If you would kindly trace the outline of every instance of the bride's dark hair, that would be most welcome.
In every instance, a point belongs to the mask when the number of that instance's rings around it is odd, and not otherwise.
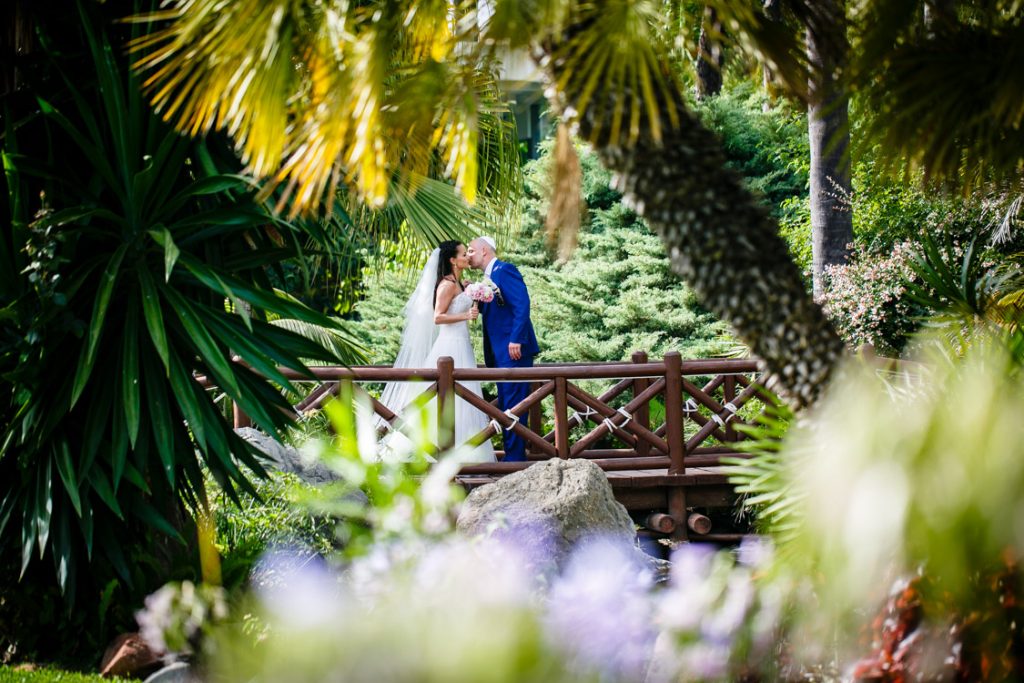
[[[453,274],[453,263],[450,261],[458,255],[458,248],[463,244],[459,241],[455,240],[449,240],[440,243],[438,246],[439,250],[439,256],[437,270],[437,276],[434,289],[433,303],[436,307],[436,292],[442,280],[447,276]]]

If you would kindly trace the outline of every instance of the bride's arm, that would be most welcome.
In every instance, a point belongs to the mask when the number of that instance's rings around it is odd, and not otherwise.
[[[436,302],[434,312],[434,320],[435,324],[452,324],[464,321],[475,319],[478,314],[475,306],[465,313],[451,314],[447,313],[453,299],[458,293],[458,287],[452,282],[445,280],[440,285],[437,290]]]

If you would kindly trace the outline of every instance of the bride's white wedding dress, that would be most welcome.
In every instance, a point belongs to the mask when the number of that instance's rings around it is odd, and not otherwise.
[[[438,325],[434,324],[433,295],[437,269],[438,253],[436,248],[425,265],[419,282],[404,309],[406,319],[400,348],[393,367],[398,368],[435,368],[440,357],[449,356],[453,358],[455,368],[475,368],[477,364],[470,338],[468,321]],[[490,424],[488,418],[476,408],[460,397],[455,398],[455,445],[459,447]],[[380,399],[383,404],[402,418],[401,411],[422,392],[422,384],[414,382],[390,382],[385,387]],[[395,431],[388,434],[380,444],[381,455],[400,454],[412,448],[412,443],[399,432]],[[467,459],[478,462],[494,462],[496,458],[491,444],[489,439],[469,452]],[[454,297],[446,313],[451,314],[466,313],[474,302],[463,292]],[[434,398],[426,406],[431,438],[436,439],[436,420],[437,402]],[[478,382],[459,382],[478,396],[482,396]]]
[[[439,358],[449,356],[453,359],[455,368],[477,368],[475,356],[470,337],[468,320],[455,323],[438,325],[438,335],[424,362],[424,367],[436,367]],[[483,413],[460,397],[457,396],[455,406],[455,444],[460,445],[487,427],[489,420]],[[474,449],[470,457],[474,462],[491,462],[496,460],[494,450],[489,439]],[[474,302],[463,292],[454,297],[446,313],[456,315],[468,312]],[[482,396],[479,382],[460,381],[459,383],[477,395]]]

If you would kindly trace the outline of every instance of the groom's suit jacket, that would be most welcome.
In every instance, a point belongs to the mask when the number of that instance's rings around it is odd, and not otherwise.
[[[530,316],[530,299],[523,277],[515,266],[496,259],[489,277],[499,291],[492,302],[481,304],[480,309],[483,320],[485,362],[488,367],[510,367],[517,364],[509,358],[508,343],[522,344],[522,359],[527,359],[539,353],[539,347]]]

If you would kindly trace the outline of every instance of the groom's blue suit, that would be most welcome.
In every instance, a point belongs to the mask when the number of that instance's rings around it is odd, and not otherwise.
[[[515,266],[496,259],[489,277],[499,290],[492,302],[481,304],[480,309],[483,320],[485,362],[488,367],[532,367],[534,355],[539,354],[539,348],[530,317],[530,299],[523,277]],[[504,411],[514,407],[529,395],[529,383],[497,383],[499,408]],[[504,431],[505,461],[525,461],[525,441],[511,431]],[[511,360],[508,347],[511,342],[521,344],[521,356],[519,360]]]

